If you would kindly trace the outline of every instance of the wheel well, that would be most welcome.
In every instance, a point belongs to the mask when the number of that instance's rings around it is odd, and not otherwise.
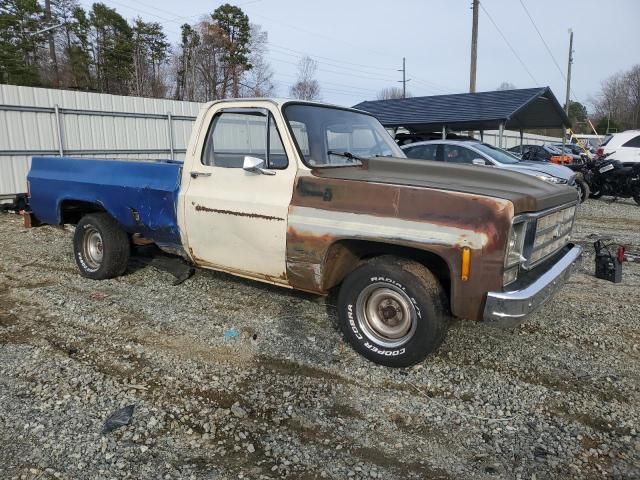
[[[73,200],[66,200],[61,203],[60,210],[60,224],[77,224],[83,216],[90,213],[104,212],[106,211],[100,204],[85,201]]]
[[[324,287],[328,290],[340,284],[346,276],[365,261],[369,259],[383,255],[393,255],[417,261],[429,269],[436,276],[449,297],[451,288],[451,275],[449,267],[445,260],[437,254],[425,250],[380,242],[353,240],[340,240],[330,246],[325,261],[326,267],[323,281]]]

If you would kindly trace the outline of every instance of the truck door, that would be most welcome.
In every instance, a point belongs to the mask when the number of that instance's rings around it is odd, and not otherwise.
[[[297,168],[295,160],[283,145],[282,136],[285,127],[275,107],[270,105],[263,108],[214,108],[205,117],[203,125],[209,125],[204,141],[199,142],[192,160],[183,203],[185,230],[191,255],[197,264],[245,276],[286,284],[286,245],[287,215]],[[255,163],[259,159],[265,162],[262,168],[249,171],[243,168],[247,156]]]

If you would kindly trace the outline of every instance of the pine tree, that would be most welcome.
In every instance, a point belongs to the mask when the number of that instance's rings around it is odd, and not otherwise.
[[[43,35],[34,33],[43,27],[43,11],[37,0],[3,0],[0,4],[0,82],[22,85],[38,86],[42,84],[38,62],[38,48],[43,40]]]
[[[216,9],[212,15],[213,23],[218,26],[225,36],[225,52],[221,60],[225,66],[224,75],[224,79],[225,91],[229,81],[231,82],[231,96],[235,97],[239,97],[239,84],[242,74],[252,68],[248,58],[250,52],[249,47],[251,36],[250,26],[248,17],[239,7],[228,4],[224,4]]]
[[[102,92],[125,95],[129,93],[129,84],[133,70],[133,51],[132,30],[125,19],[113,9],[101,3],[94,3],[89,16],[93,41],[93,53],[98,91]]]

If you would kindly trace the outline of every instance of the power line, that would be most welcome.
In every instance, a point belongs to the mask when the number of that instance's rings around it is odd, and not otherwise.
[[[395,71],[395,68],[387,67],[382,67],[371,65],[367,65],[351,62],[335,59],[335,58],[318,55],[311,55],[316,58],[323,59],[342,64],[351,65],[363,68],[377,70],[384,70]],[[304,55],[308,53],[303,51],[293,49],[279,45],[269,41],[269,45],[278,49],[279,49]]]
[[[422,84],[422,86],[431,90],[438,91],[442,93],[448,94],[451,90],[445,87],[438,84],[421,79],[417,77],[413,76],[412,79],[413,82]]]
[[[110,2],[140,13],[151,15],[162,20],[179,24],[183,23],[174,21],[139,8],[133,7],[117,1],[118,0],[106,0]],[[396,70],[391,68],[383,68],[354,63],[317,55],[309,55],[315,58],[326,59],[331,60],[337,63],[360,66],[360,67],[378,70]],[[307,54],[304,52],[268,42],[269,46],[278,50],[287,50],[284,52],[277,52],[281,54],[299,58],[299,56],[289,52],[295,52],[301,54]],[[345,70],[349,70],[358,73],[362,73],[368,76],[369,79],[372,72],[360,70],[349,67],[345,67],[342,65],[334,64],[323,60],[322,62],[317,62]],[[173,33],[179,36],[182,34],[174,30],[165,28],[166,31]],[[388,78],[384,79],[379,76],[377,79],[391,82],[396,80]],[[150,7],[162,12],[169,12],[165,10],[159,9],[154,7]]]
[[[487,16],[500,35],[503,39],[514,55],[518,60],[524,69],[528,74],[535,84],[535,85],[539,85],[539,84],[522,59],[508,40],[497,24],[489,13],[484,6],[483,3],[480,3],[480,7]]]
[[[336,42],[336,36],[330,36],[317,32],[301,28],[299,26],[293,25],[277,20],[267,17],[263,15],[254,13],[253,16],[259,17],[285,26],[291,29],[295,29],[304,33],[318,36]],[[392,55],[386,52],[376,51],[369,49],[364,48],[360,46],[345,41],[344,38],[340,37],[340,43],[350,45],[361,50],[366,50],[370,52],[378,55],[382,55],[395,58],[395,55]]]
[[[352,90],[355,95],[355,93],[362,94],[373,94],[377,93],[377,89],[370,89],[339,83],[334,82],[322,81],[321,86],[323,89],[325,84],[344,88],[350,90]],[[296,79],[299,77],[297,75],[279,72],[274,72],[274,75],[279,76],[284,76]]]
[[[538,35],[545,47],[562,78],[566,83],[567,78],[559,64],[555,58],[549,46],[542,35],[533,18],[528,10],[522,0],[519,0],[525,12],[529,18],[532,24]],[[573,98],[581,104],[580,99],[576,96],[572,88],[569,87],[569,90]],[[569,54],[572,55],[572,52]],[[573,60],[571,57],[571,61]]]
[[[320,88],[321,92],[325,91],[334,94],[345,96],[353,97],[364,96],[358,93],[345,91],[344,90],[329,88],[322,86]],[[283,87],[290,88],[294,86],[293,84],[277,79],[273,79]]]
[[[560,66],[554,56],[552,52],[537,26],[533,18],[526,7],[522,0],[519,0],[524,10],[529,18],[539,37],[543,43],[547,51],[551,57],[562,78],[566,81],[566,77]]]
[[[333,70],[322,67],[321,71],[327,73],[385,82],[395,82],[395,79],[382,77],[372,72],[345,66],[349,65],[377,71],[384,70],[396,71],[396,69],[388,67],[382,67],[357,63],[319,55],[308,55],[312,58],[323,59],[317,62],[321,65],[326,65],[340,69],[340,71]],[[308,53],[269,42],[268,47],[273,50],[269,56],[272,61],[298,66],[297,62],[293,62],[274,57],[273,53],[297,58]],[[201,16],[205,14],[173,18],[168,18],[138,7],[125,4],[117,0],[105,0],[109,3],[115,4],[132,11],[152,16],[166,22],[181,25],[185,23],[177,20]],[[414,77],[415,81],[424,85],[431,90],[438,90],[449,93],[442,87],[427,81],[418,79]],[[260,15],[256,15],[264,18],[304,32],[314,34],[335,40],[334,38],[285,24]],[[139,1],[136,3],[144,5],[156,11],[174,16],[176,13],[156,7]],[[324,83],[349,88],[359,88],[348,85],[332,82],[320,81]],[[165,24],[165,31],[178,35],[182,34],[174,29],[167,28]],[[240,6],[255,3],[261,0],[254,0],[240,4]],[[361,89],[359,90],[374,93],[375,89]],[[355,72],[366,76],[349,73]],[[120,55],[124,59],[127,55]]]
[[[387,81],[395,81],[390,78],[379,77],[380,72],[372,72],[363,70],[355,69],[351,67],[347,67],[337,64],[325,61],[326,60],[318,60],[319,57],[313,54],[294,54],[281,51],[277,46],[274,52],[278,54],[299,59],[305,56],[307,56],[311,58],[319,64],[328,66],[340,69],[346,71],[367,75],[366,79],[367,78],[374,78]],[[269,50],[272,50],[271,45]]]
[[[330,57],[318,55],[312,55],[313,57],[331,61],[336,63],[355,66],[368,69],[378,70],[384,70],[395,71],[395,68],[387,67],[382,67],[375,65],[368,65],[345,61]],[[116,0],[106,0],[108,1],[137,12],[148,14],[165,21],[181,25],[184,23],[175,20],[177,19],[171,19],[157,15],[153,13],[119,2]],[[269,42],[269,45],[278,49],[305,55],[305,52]],[[160,8],[152,6],[143,2],[138,1],[137,3],[139,3],[155,10],[172,15],[176,15],[176,14]],[[192,16],[178,17],[184,19],[202,16],[207,14],[200,13]],[[246,2],[242,4],[239,4],[239,6],[250,4],[260,0],[256,0],[253,2]],[[167,29],[167,31],[178,34],[175,30],[171,30]],[[339,65],[332,65],[341,68],[346,68]],[[372,72],[362,72],[367,74]]]
[[[331,73],[336,74],[342,76],[347,76],[355,78],[360,78],[370,80],[375,80],[389,82],[396,82],[396,80],[394,79],[379,77],[358,75],[343,71],[333,70],[322,68],[323,63],[318,62],[320,66],[319,70],[327,73]],[[298,63],[273,57],[269,57],[273,61],[294,65],[298,67]]]

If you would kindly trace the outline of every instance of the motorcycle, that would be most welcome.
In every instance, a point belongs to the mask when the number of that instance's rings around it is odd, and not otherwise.
[[[636,203],[640,206],[640,163],[629,167],[624,166],[620,161],[607,158],[612,154],[607,154],[593,161],[587,162],[585,166],[584,178],[589,185],[591,192],[591,198],[599,198],[604,195],[619,198],[633,198]]]

